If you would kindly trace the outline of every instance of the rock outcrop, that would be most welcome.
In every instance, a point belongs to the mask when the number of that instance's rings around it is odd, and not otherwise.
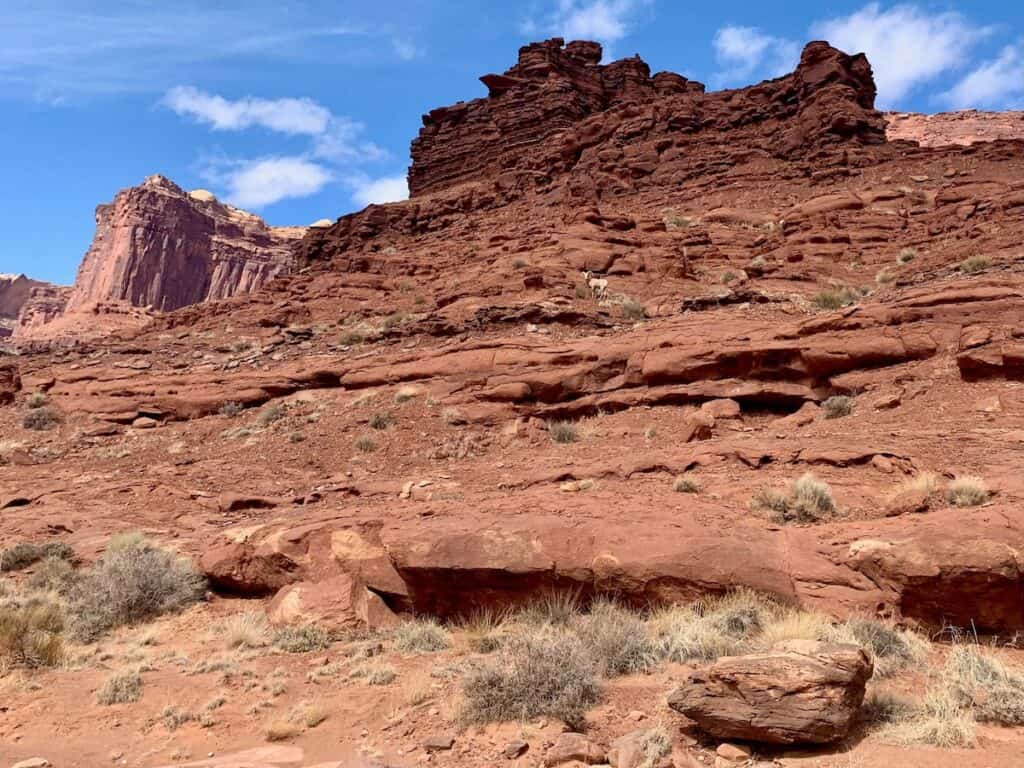
[[[489,90],[488,97],[433,110],[424,117],[419,137],[413,142],[409,184],[413,198],[483,178],[506,179],[508,184],[520,184],[525,177],[540,185],[565,172],[578,171],[576,182],[611,189],[631,185],[651,176],[661,178],[693,165],[717,162],[707,151],[729,142],[731,150],[757,151],[780,157],[809,153],[828,145],[876,144],[884,141],[883,120],[874,109],[875,86],[864,55],[849,56],[820,41],[807,45],[795,73],[742,90],[705,93],[703,85],[667,71],[651,75],[648,65],[637,56],[601,65],[602,48],[597,43],[554,39],[521,47],[517,64],[502,75],[492,74],[480,78]]]
[[[292,247],[304,232],[304,228],[269,227],[258,216],[222,203],[203,190],[187,193],[163,176],[150,176],[139,186],[120,191],[112,202],[96,209],[97,228],[94,240],[80,267],[66,310],[71,314],[96,303],[117,302],[164,311],[254,291],[279,274],[288,270],[292,263]]]
[[[771,651],[719,659],[708,667],[692,672],[668,698],[669,707],[695,721],[702,730],[716,738],[775,744],[823,744],[838,741],[848,734],[863,701],[866,683],[873,673],[872,663],[864,651],[856,645],[837,645],[805,640],[792,640],[778,645]]]
[[[0,274],[0,338],[12,335],[21,324],[23,316],[36,317],[44,312],[45,301],[44,297],[51,297],[63,307],[61,296],[68,289],[29,278],[24,275]]]
[[[1024,111],[988,112],[973,110],[931,114],[903,113],[894,112],[885,114],[887,138],[891,141],[905,140],[915,142],[925,147],[967,146],[981,142],[989,142],[1003,140],[1024,140]]]

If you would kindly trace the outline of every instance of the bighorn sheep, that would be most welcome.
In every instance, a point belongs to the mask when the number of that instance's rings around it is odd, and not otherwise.
[[[593,296],[598,299],[602,299],[606,297],[608,286],[608,279],[594,277],[592,271],[583,271],[582,274]]]

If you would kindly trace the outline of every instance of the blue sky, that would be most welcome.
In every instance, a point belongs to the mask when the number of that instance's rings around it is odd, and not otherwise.
[[[805,41],[822,37],[849,51],[866,50],[875,68],[881,107],[926,112],[955,108],[1024,109],[1024,5],[1017,0],[900,3],[872,2],[683,2],[679,0],[543,0],[477,3],[466,0],[386,0],[380,3],[316,0],[178,0],[174,4],[143,0],[0,0],[0,174],[5,192],[0,209],[0,270],[69,284],[94,231],[93,207],[152,173],[163,173],[187,189],[201,187],[264,216],[271,224],[305,224],[403,196],[409,144],[427,110],[486,93],[477,76],[513,65],[520,44],[552,36],[602,40],[608,59],[640,53],[654,70],[674,70],[718,88],[743,85],[790,71]]]

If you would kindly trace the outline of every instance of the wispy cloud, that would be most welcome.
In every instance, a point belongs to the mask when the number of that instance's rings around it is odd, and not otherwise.
[[[177,86],[168,91],[162,103],[178,114],[190,117],[200,123],[210,125],[214,130],[235,131],[257,126],[288,134],[319,135],[325,132],[332,116],[328,109],[308,98],[284,98],[271,100],[249,97],[233,100],[189,86]]]
[[[309,2],[280,3],[273,0],[251,0],[242,11],[236,4],[211,3],[206,0],[180,0],[172,4],[135,0],[107,3],[90,0],[3,0],[0,4],[0,26],[4,40],[0,50],[0,85],[9,97],[20,94],[47,104],[63,99],[161,91],[183,79],[202,76],[215,63],[221,79],[250,75],[253,58],[280,60],[313,59],[325,63],[368,56],[381,51],[380,40],[393,38],[395,31],[353,20],[325,17],[322,9]],[[406,48],[391,52],[399,57],[414,44],[406,39]]]
[[[260,158],[247,161],[226,161],[208,164],[202,173],[204,179],[216,186],[226,190],[225,199],[235,206],[248,209],[258,209],[286,199],[306,197],[319,192],[335,178],[330,169],[302,157],[281,156]]]
[[[384,177],[373,179],[359,168],[390,158],[385,150],[364,136],[366,126],[347,117],[333,114],[330,109],[307,97],[262,98],[253,96],[232,99],[191,86],[175,86],[165,94],[159,103],[179,115],[219,132],[239,132],[256,128],[289,136],[309,139],[308,149],[300,154],[285,154],[246,159],[219,156],[202,160],[200,175],[235,206],[259,209],[287,199],[315,195],[332,182],[341,181],[353,190],[353,199],[362,204],[405,199],[408,195],[404,177]]]
[[[1004,109],[1017,109],[1024,108],[1024,42],[1016,46],[1005,46],[996,58],[982,62],[968,73],[949,90],[939,96],[939,101],[954,109],[975,108]]]
[[[520,32],[525,35],[552,34],[571,40],[595,40],[609,46],[629,34],[636,23],[639,13],[652,4],[652,0],[557,0],[554,9],[545,14],[531,17],[521,23]]]
[[[799,47],[796,42],[768,34],[756,28],[731,25],[718,29],[713,41],[716,59],[720,69],[713,77],[715,85],[729,85],[746,84],[754,77],[777,77],[792,71],[799,59]]]
[[[409,195],[407,179],[405,175],[383,177],[374,179],[367,177],[351,177],[347,182],[352,188],[352,199],[358,205],[362,206],[400,201],[407,199]]]
[[[392,39],[392,48],[396,56],[403,61],[410,61],[420,56],[422,52],[417,45],[408,39],[396,37]]]
[[[878,90],[879,107],[891,107],[923,84],[965,65],[977,43],[990,34],[992,29],[974,24],[958,12],[931,12],[917,5],[901,4],[884,10],[878,2],[872,2],[852,14],[822,21],[812,27],[812,35],[829,41],[838,48],[851,52],[865,52],[872,65]]]

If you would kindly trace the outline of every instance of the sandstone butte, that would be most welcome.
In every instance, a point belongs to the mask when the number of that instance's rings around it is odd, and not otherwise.
[[[33,341],[0,363],[0,543],[64,541],[84,565],[97,559],[112,535],[137,529],[193,558],[210,581],[211,600],[155,625],[160,643],[192,659],[221,657],[218,622],[241,611],[265,611],[276,625],[310,620],[345,632],[388,628],[414,613],[448,620],[522,604],[553,590],[613,598],[639,608],[749,588],[836,619],[873,616],[942,639],[956,627],[1000,642],[1024,632],[1024,144],[1019,136],[963,126],[976,116],[909,121],[877,112],[871,64],[818,41],[807,46],[794,73],[746,88],[716,93],[673,73],[652,73],[638,56],[602,65],[599,45],[557,39],[525,46],[511,70],[481,78],[488,95],[428,113],[412,146],[410,201],[367,208],[295,237],[212,201],[190,199],[158,176],[100,208],[98,233],[57,322],[89,325],[88,305],[121,304],[161,310],[72,344]],[[17,732],[16,758],[46,753],[55,765],[101,765],[115,744],[140,765],[157,765],[175,743],[191,755],[244,752],[261,740],[260,694],[241,680],[154,661],[141,703],[115,711],[80,702],[78,691],[98,688],[104,674],[92,667],[44,673],[44,687],[5,694],[0,744]],[[423,676],[435,703],[409,708],[384,687],[318,682],[317,665],[350,664],[332,650],[301,656],[245,657],[252,675],[284,674],[286,693],[266,704],[277,714],[312,697],[329,704],[329,720],[279,745],[200,765],[336,765],[363,750],[396,767],[420,760],[426,742],[439,765],[500,764],[503,748],[536,766],[562,727],[547,717],[525,737],[517,726],[470,729],[450,740],[458,682],[427,673],[440,662],[383,650],[403,686]],[[644,722],[673,718],[663,699],[683,673],[670,670],[611,683],[603,703],[588,716],[588,738],[602,749]],[[981,726],[980,749],[943,751],[854,739],[850,759],[874,766],[1018,765],[1024,738],[1020,731]],[[807,472],[829,483],[836,508],[817,521],[786,523],[750,505],[761,490],[778,490]],[[165,703],[199,711],[220,684],[231,690],[213,728],[123,728],[126,722],[159,722]],[[964,475],[981,477],[989,492],[977,506],[956,506],[944,490]],[[60,420],[51,430],[27,431],[22,420],[36,392]],[[702,743],[676,741],[674,765],[694,765]],[[827,419],[837,396],[849,398],[852,414]],[[900,684],[918,694],[928,681],[918,669]],[[139,220],[160,221],[161,234],[146,242]],[[61,721],[62,744],[53,744],[54,713],[75,709]],[[698,493],[673,492],[679,475],[690,477]],[[580,274],[607,282],[599,298]],[[777,765],[810,765],[779,751]]]

